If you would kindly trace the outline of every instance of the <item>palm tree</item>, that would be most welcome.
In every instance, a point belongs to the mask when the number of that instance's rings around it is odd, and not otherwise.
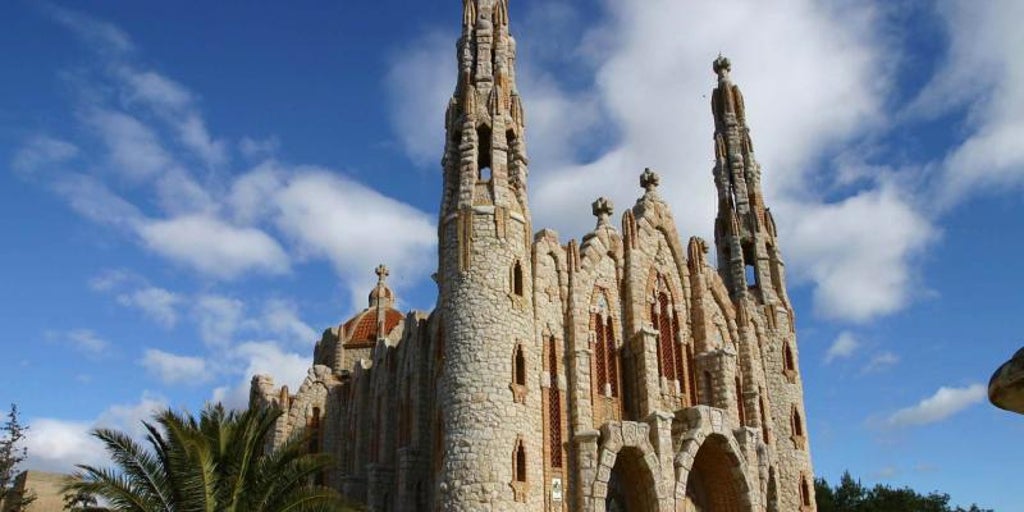
[[[180,414],[168,409],[155,415],[155,424],[143,422],[147,432],[148,449],[124,433],[107,429],[94,430],[93,435],[103,442],[115,468],[101,468],[79,465],[81,472],[67,488],[68,492],[78,492],[99,497],[111,510],[138,512],[303,512],[355,510],[347,507],[338,493],[314,482],[316,476],[330,468],[330,460],[326,455],[306,453],[303,436],[294,436],[275,450],[265,449],[280,411],[269,408],[255,408],[242,412],[228,412],[219,404],[205,407],[198,420],[189,414]]]

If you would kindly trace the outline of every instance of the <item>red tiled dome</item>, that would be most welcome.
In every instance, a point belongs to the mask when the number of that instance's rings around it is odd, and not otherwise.
[[[342,336],[344,346],[374,344],[379,336],[378,330],[377,313],[374,309],[368,309],[352,318],[343,325]],[[383,331],[382,335],[387,337],[403,318],[403,314],[397,310],[389,308],[384,313]]]

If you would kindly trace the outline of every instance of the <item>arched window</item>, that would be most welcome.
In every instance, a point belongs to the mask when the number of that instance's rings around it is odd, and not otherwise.
[[[606,351],[606,356],[608,361],[607,366],[607,373],[612,397],[618,397],[618,362],[619,360],[616,347],[612,318],[609,315],[605,320],[605,341],[607,346]]]
[[[558,363],[557,340],[552,336],[549,337],[548,364],[550,384],[548,389],[549,397],[549,411],[548,415],[550,463],[551,467],[562,468],[562,423],[560,390],[558,384]]]
[[[601,295],[597,310],[594,314],[592,324],[594,340],[593,348],[594,360],[595,393],[602,396],[619,397],[619,385],[618,380],[619,376],[618,353],[616,346],[614,324],[605,298]]]
[[[513,472],[516,482],[527,482],[526,451],[521,438],[517,440],[513,458]]]
[[[514,383],[518,385],[525,386],[526,384],[526,363],[523,349],[521,344],[517,344],[515,349],[514,366]]]
[[[656,307],[659,307],[658,322],[657,326],[659,331],[659,347],[662,375],[671,381],[677,379],[675,368],[675,363],[674,350],[675,340],[673,339],[671,326],[672,318],[672,312],[670,308],[670,300],[667,292],[663,292],[658,295]]]

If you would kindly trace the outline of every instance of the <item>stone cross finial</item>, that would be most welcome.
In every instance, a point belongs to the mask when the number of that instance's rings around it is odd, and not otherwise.
[[[729,59],[720,54],[715,60],[713,64],[713,69],[716,74],[722,79],[727,79],[731,70],[731,63]]]
[[[614,211],[614,205],[612,201],[605,197],[600,197],[592,203],[592,209],[593,215],[597,217],[600,225],[608,222],[610,217]]]
[[[389,270],[387,266],[381,264],[376,268],[375,272],[379,280],[379,284],[384,284],[386,280],[389,275]]]
[[[640,178],[640,184],[648,193],[653,192],[660,185],[660,179],[659,175],[649,168],[646,168]]]

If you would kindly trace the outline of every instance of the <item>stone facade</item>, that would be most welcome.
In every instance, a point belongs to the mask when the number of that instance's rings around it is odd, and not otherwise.
[[[18,473],[7,500],[0,504],[0,511],[5,512],[63,512],[65,495],[63,488],[70,480],[70,475],[58,473],[51,473],[31,470]],[[25,507],[19,511],[17,506],[26,495],[31,496],[33,500]]]
[[[438,302],[433,313],[399,313],[383,267],[366,309],[338,327],[325,331],[315,350],[313,367],[299,390],[276,389],[270,376],[253,378],[252,403],[283,408],[273,443],[299,433],[309,434],[309,450],[330,452],[337,460],[336,468],[320,478],[373,510],[670,511],[814,511],[815,506],[794,322],[774,220],[764,201],[740,91],[730,80],[728,60],[720,57],[713,65],[719,83],[712,96],[716,164],[712,172],[720,206],[715,228],[716,269],[708,260],[709,244],[695,237],[683,244],[668,205],[658,194],[659,175],[647,169],[640,178],[643,195],[623,213],[619,230],[612,224],[613,204],[602,197],[593,202],[596,227],[581,239],[563,243],[553,230],[533,231],[526,191],[525,117],[515,78],[516,43],[509,31],[507,0],[464,0],[463,32],[457,46],[459,73],[445,121],[444,185],[439,218]]]

